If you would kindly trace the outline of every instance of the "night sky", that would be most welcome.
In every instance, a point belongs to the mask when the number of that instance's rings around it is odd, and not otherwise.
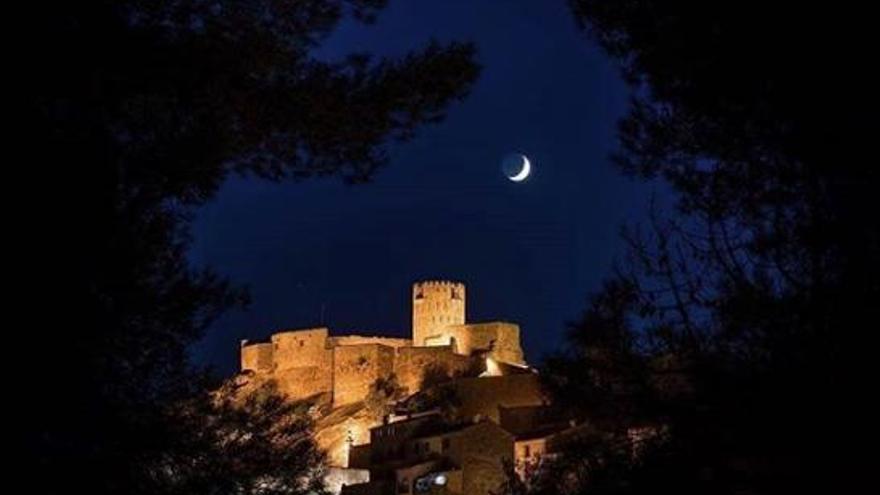
[[[195,266],[209,266],[250,290],[254,302],[247,311],[233,311],[216,324],[195,351],[197,360],[227,374],[236,370],[239,339],[263,339],[276,330],[325,325],[333,332],[408,336],[410,327],[410,285],[416,280],[434,278],[458,280],[468,284],[468,321],[503,320],[520,323],[527,357],[533,363],[562,343],[564,323],[577,317],[623,247],[617,234],[623,222],[639,221],[652,190],[646,185],[623,177],[607,160],[615,145],[615,123],[625,110],[627,91],[612,63],[578,30],[563,1],[507,0],[480,1],[466,0],[397,0],[370,26],[347,22],[319,49],[319,57],[334,60],[356,50],[395,57],[430,41],[475,41],[484,72],[466,100],[451,107],[444,123],[422,128],[414,141],[391,147],[389,163],[367,185],[349,186],[336,179],[278,183],[236,178],[227,183],[215,200],[197,212],[191,257]],[[499,163],[510,152],[525,152],[533,162],[533,175],[519,185],[504,179]]]

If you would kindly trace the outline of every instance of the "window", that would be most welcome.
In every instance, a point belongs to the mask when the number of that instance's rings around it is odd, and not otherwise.
[[[450,439],[448,438],[443,438],[441,444],[441,452],[445,452],[449,449],[450,445]]]
[[[531,450],[529,445],[525,445],[524,448],[524,453],[525,457],[529,458],[531,454]]]

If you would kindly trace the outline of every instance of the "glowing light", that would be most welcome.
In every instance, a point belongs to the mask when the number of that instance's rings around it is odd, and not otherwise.
[[[503,375],[501,368],[497,362],[490,357],[486,357],[486,370],[478,376],[481,376],[479,377],[499,376]]]
[[[434,484],[439,486],[443,486],[447,484],[447,479],[446,475],[442,474],[438,474],[434,479]]]

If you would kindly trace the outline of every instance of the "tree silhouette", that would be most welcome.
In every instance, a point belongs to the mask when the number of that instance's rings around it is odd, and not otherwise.
[[[21,145],[35,174],[27,185],[38,191],[39,210],[21,233],[36,261],[22,291],[37,296],[26,312],[40,316],[41,342],[16,334],[11,347],[40,349],[12,356],[16,368],[32,370],[19,395],[28,406],[26,456],[51,475],[34,480],[34,490],[51,493],[86,488],[93,493],[146,491],[144,457],[160,450],[170,406],[205,392],[201,381],[193,376],[187,349],[225,308],[246,302],[246,295],[209,270],[195,271],[187,265],[188,227],[193,208],[209,200],[230,174],[252,175],[273,180],[334,176],[353,183],[365,182],[385,162],[387,145],[411,137],[420,125],[440,120],[447,105],[463,97],[478,73],[470,44],[432,44],[394,60],[375,60],[365,54],[355,54],[337,63],[312,58],[311,51],[346,15],[369,22],[386,3],[382,0],[249,0],[232,2],[195,0],[124,0],[35,6],[21,22],[28,27],[28,54],[20,72],[28,77]]]
[[[271,382],[258,389],[244,394],[229,382],[215,394],[196,396],[169,409],[162,442],[158,442],[156,454],[146,459],[144,467],[146,485],[139,489],[146,493],[186,494],[195,493],[238,493],[276,495],[324,494],[323,477],[324,452],[320,451],[312,436],[312,418],[309,410],[313,405],[307,402],[295,403],[280,396]]]
[[[549,361],[548,383],[560,399],[608,433],[607,442],[567,453],[569,474],[579,482],[558,493],[777,493],[783,491],[845,491],[856,469],[852,458],[832,454],[851,451],[858,434],[859,412],[844,406],[862,397],[867,350],[859,334],[873,317],[870,301],[880,295],[880,224],[867,213],[878,184],[876,168],[868,165],[866,111],[873,92],[864,73],[866,31],[858,13],[843,7],[768,5],[755,2],[686,2],[571,0],[574,15],[610,55],[620,62],[634,93],[629,112],[620,124],[620,148],[614,159],[623,171],[645,179],[659,178],[671,186],[678,204],[671,214],[654,207],[648,225],[624,230],[629,249],[604,289],[594,296],[586,314],[571,329],[572,350]],[[607,447],[622,438],[620,433],[647,421],[670,435],[636,459]],[[589,450],[603,452],[598,469],[576,464]],[[554,479],[570,479],[557,472]]]
[[[396,404],[405,397],[405,389],[400,385],[396,375],[392,373],[389,377],[378,377],[371,385],[367,395],[364,400],[364,405],[374,418],[380,420],[384,420],[387,415],[393,412]]]

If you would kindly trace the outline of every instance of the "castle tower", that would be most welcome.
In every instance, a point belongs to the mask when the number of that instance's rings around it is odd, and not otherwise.
[[[451,335],[444,330],[451,325],[463,325],[465,321],[465,286],[461,283],[446,281],[424,281],[413,284],[413,318],[412,331],[413,345],[417,346],[436,345],[447,345],[451,343]]]

